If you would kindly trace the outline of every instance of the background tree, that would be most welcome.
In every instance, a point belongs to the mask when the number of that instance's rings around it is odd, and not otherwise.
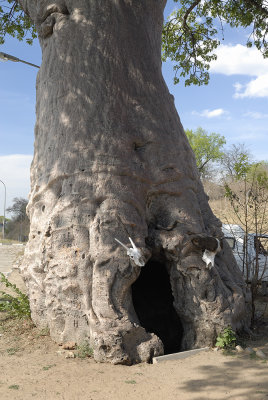
[[[22,198],[15,197],[13,200],[13,205],[5,210],[8,211],[6,212],[13,214],[13,218],[17,220],[23,220],[28,217],[27,216],[26,209],[28,202],[26,199]]]
[[[221,238],[220,222],[212,213],[202,186],[192,151],[161,73],[161,41],[165,0],[90,0],[26,0],[19,0],[20,5],[36,26],[42,50],[42,62],[37,79],[37,93],[35,139],[35,151],[31,171],[31,191],[28,208],[31,224],[31,228],[22,268],[30,298],[32,319],[40,327],[49,327],[52,338],[59,342],[70,340],[91,342],[96,360],[127,364],[150,360],[168,349],[179,350],[212,345],[218,332],[228,325],[237,330],[248,329],[250,323],[245,284],[232,256],[230,248],[224,243],[224,251],[219,251],[217,238]],[[127,249],[119,245],[116,239],[126,244],[131,237],[141,254],[137,263],[128,256],[138,249]],[[205,249],[217,252],[215,267],[206,264],[202,259]]]
[[[262,285],[263,274],[267,275],[268,261],[267,255],[268,255],[267,240],[262,244],[260,237],[264,235],[268,237],[268,218],[267,214],[268,202],[268,175],[264,163],[248,162],[247,157],[241,157],[234,165],[235,180],[225,182],[225,197],[229,200],[233,214],[232,220],[237,222],[243,228],[245,233],[242,259],[244,274],[247,282],[250,282],[250,286],[252,297],[252,318],[254,319],[255,304],[258,286]],[[249,243],[249,233],[255,233],[254,245],[256,253],[254,258],[249,247],[254,244]],[[266,260],[265,265],[260,268],[259,261],[259,254],[266,255]]]
[[[4,216],[0,216],[0,238],[3,238],[3,228]],[[9,219],[5,217],[5,234],[7,234],[7,225],[10,220]]]
[[[202,178],[206,178],[211,176],[212,162],[219,162],[222,158],[224,154],[223,147],[226,142],[225,137],[215,133],[209,133],[200,127],[195,130],[195,131],[187,129],[185,131],[186,135],[193,150],[195,155],[197,167],[200,173]]]
[[[29,219],[26,212],[26,209],[28,202],[26,199],[17,197],[13,199],[13,205],[6,210],[7,212],[12,214],[12,218],[7,222],[7,238],[16,240],[21,241],[27,241],[29,232]]]
[[[230,148],[224,151],[220,161],[221,167],[221,173],[225,181],[226,180],[234,180],[238,178],[239,172],[239,165],[249,165],[253,162],[252,157],[249,151],[244,144],[232,144]]]

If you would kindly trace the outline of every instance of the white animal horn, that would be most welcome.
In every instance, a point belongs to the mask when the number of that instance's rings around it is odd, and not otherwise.
[[[116,241],[128,251],[130,249],[128,247],[121,242],[116,238],[115,239]]]
[[[129,239],[133,249],[136,250],[138,250],[135,244],[131,238],[129,236]]]

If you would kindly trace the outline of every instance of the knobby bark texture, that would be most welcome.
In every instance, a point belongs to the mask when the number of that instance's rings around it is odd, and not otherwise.
[[[37,26],[43,57],[37,80],[37,93],[35,139],[35,151],[31,171],[31,191],[28,211],[31,222],[30,236],[22,269],[28,287],[33,320],[40,327],[49,327],[52,338],[58,342],[73,340],[79,343],[87,340],[93,348],[95,360],[127,364],[151,360],[153,356],[176,350],[190,349],[213,344],[217,334],[223,327],[230,325],[237,330],[247,329],[250,321],[250,309],[243,280],[226,242],[216,257],[214,267],[208,268],[201,257],[205,249],[215,250],[215,237],[221,238],[220,222],[212,213],[198,175],[194,157],[161,72],[161,34],[165,0],[62,0],[54,1],[20,0],[21,5]],[[128,236],[132,238],[147,264],[143,267],[137,266],[128,256],[126,251],[114,238],[128,245]]]

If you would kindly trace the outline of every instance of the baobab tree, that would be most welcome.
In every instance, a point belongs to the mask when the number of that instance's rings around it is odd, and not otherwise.
[[[236,330],[249,329],[250,310],[246,287],[228,245],[223,241],[219,248],[219,241],[222,237],[220,221],[213,215],[201,183],[193,154],[161,72],[161,40],[165,0],[18,0],[21,7],[36,27],[42,51],[42,63],[37,79],[37,96],[34,158],[31,169],[31,191],[28,208],[31,224],[31,230],[22,268],[22,272],[27,284],[33,321],[40,327],[49,327],[52,338],[58,342],[73,340],[77,342],[88,341],[93,348],[95,360],[129,364],[142,361],[150,361],[154,355],[213,344],[218,332],[229,324]],[[118,241],[130,248],[129,237],[133,240],[139,254],[139,261],[131,259],[127,250]],[[214,264],[203,262],[204,252],[217,252]]]

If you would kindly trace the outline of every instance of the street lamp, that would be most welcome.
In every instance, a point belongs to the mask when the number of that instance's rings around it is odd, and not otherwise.
[[[0,180],[0,181],[4,186],[4,212],[3,227],[3,231],[2,229],[3,235],[3,240],[5,237],[5,218],[6,202],[6,186],[2,180]]]
[[[4,61],[10,61],[17,62],[21,62],[34,67],[39,68],[40,68],[40,67],[36,65],[20,59],[11,55],[10,55],[6,53],[0,52],[0,59],[2,59]]]

